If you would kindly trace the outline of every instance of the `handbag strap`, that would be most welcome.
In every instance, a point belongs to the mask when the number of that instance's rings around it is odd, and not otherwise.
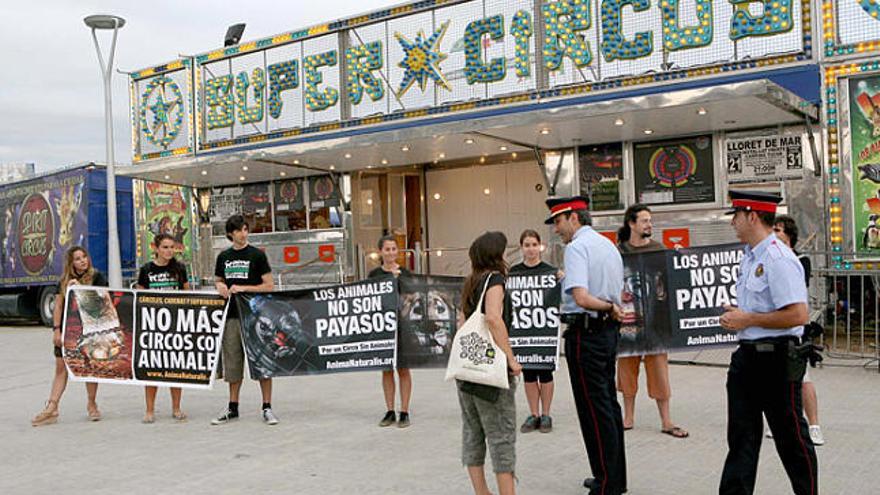
[[[478,311],[482,314],[484,314],[482,307],[483,300],[488,287],[489,282],[493,274],[498,273],[493,271],[488,274],[486,278],[482,292],[476,307],[475,312]]]

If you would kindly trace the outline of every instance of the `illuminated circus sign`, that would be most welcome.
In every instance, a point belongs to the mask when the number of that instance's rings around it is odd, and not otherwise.
[[[784,63],[808,61],[811,55],[810,2],[794,0],[688,0],[561,0],[553,2],[472,0],[450,1],[428,0],[222,49],[195,57],[193,67],[178,63],[178,72],[193,73],[196,116],[187,124],[195,128],[196,152],[328,130],[425,115],[425,108],[434,114],[517,102],[516,95],[558,96],[558,88],[566,87],[566,94],[621,87],[626,79],[641,83],[669,81]],[[136,104],[135,161],[189,151],[169,142],[178,138],[173,102],[180,100],[171,88],[185,88],[185,80],[150,82],[169,71],[163,66],[132,74],[140,94],[158,95]]]

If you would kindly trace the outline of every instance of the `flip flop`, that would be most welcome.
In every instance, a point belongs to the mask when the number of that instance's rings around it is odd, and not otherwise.
[[[673,426],[673,427],[669,429],[661,430],[662,433],[669,435],[675,438],[685,438],[689,437],[689,433],[681,428],[677,426]]]
[[[102,415],[99,409],[95,408],[93,409],[89,409],[88,412],[88,420],[94,422],[100,421],[102,419]]]
[[[623,429],[624,431],[628,431],[633,429],[635,427],[633,426],[624,426]]]

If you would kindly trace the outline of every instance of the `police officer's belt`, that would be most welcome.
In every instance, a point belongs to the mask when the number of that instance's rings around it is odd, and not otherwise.
[[[800,341],[800,337],[790,336],[785,336],[781,337],[772,337],[749,340],[740,340],[738,345],[753,348],[759,352],[771,352],[778,346],[786,346],[790,343],[798,344]]]
[[[560,319],[570,327],[568,328],[595,328],[599,325],[603,324],[611,319],[611,315],[610,312],[598,312],[598,317],[593,317],[586,313],[575,313],[563,314]]]

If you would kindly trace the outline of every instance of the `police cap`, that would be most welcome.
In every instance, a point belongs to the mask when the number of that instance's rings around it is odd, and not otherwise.
[[[756,191],[729,190],[729,194],[732,204],[732,209],[726,212],[727,215],[731,215],[738,211],[750,211],[776,213],[777,209],[777,205],[781,202],[782,198],[779,194]]]
[[[589,203],[588,199],[586,197],[578,196],[573,197],[557,198],[550,198],[546,200],[546,204],[550,212],[550,216],[545,220],[545,224],[554,224],[554,217],[562,213],[588,209]]]

